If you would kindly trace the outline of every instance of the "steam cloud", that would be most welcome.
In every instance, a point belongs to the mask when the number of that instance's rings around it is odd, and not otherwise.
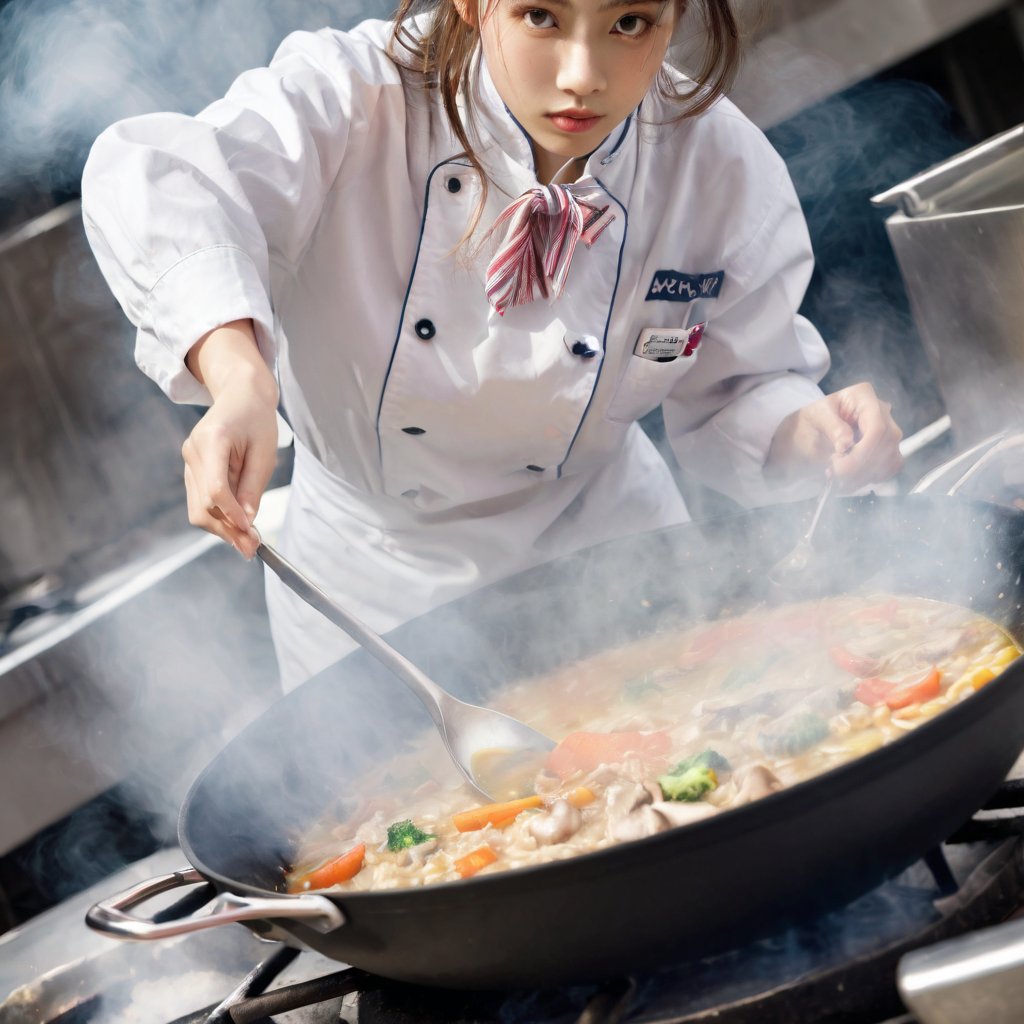
[[[365,17],[389,15],[394,0],[12,0],[0,9],[0,196],[31,183],[45,188],[75,190],[90,145],[99,132],[118,119],[156,110],[197,111],[224,92],[233,77],[244,69],[265,64],[283,37],[294,29],[344,28]],[[834,241],[834,251],[820,245],[817,306],[807,311],[831,338],[850,343],[847,364],[858,374],[885,349],[903,351],[907,331],[905,314],[885,333],[874,326],[891,315],[896,300],[881,301],[858,290],[867,262],[879,258],[835,203],[836,182],[858,181],[856,201],[869,238],[884,240],[877,213],[866,206],[866,197],[943,156],[949,138],[931,139],[925,153],[909,150],[906,117],[912,109],[931,127],[943,119],[932,97],[911,88],[905,107],[875,132],[867,148],[857,98],[815,108],[773,132],[775,142],[788,158],[816,237]],[[154,777],[138,780],[140,802],[160,818],[169,833],[178,799],[177,786],[157,771]],[[169,732],[171,698],[144,688],[134,694],[130,716],[159,722]],[[230,710],[245,682],[226,673],[209,686],[206,709],[215,721]],[[69,837],[61,869],[70,879],[91,849],[91,825]],[[633,561],[600,581],[593,581],[589,593],[622,592],[624,580],[645,578],[644,567]],[[76,745],[90,761],[102,764],[104,739],[78,736]],[[900,367],[890,389],[912,392],[911,367]],[[866,105],[876,112],[888,109],[876,92]],[[203,764],[178,765],[178,775],[185,779]],[[892,281],[891,254],[882,273]],[[366,724],[364,735],[381,744]],[[65,286],[73,289],[77,279],[73,274]]]
[[[0,147],[0,195],[30,183],[51,189],[75,189],[89,148],[98,133],[116,120],[156,110],[177,110],[192,114],[222,94],[238,72],[266,63],[284,36],[291,30],[349,26],[366,17],[386,17],[395,7],[390,0],[84,0],[12,0],[0,10],[0,120],[4,134]]]

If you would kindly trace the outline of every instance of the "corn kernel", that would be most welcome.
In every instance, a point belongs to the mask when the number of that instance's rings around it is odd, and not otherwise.
[[[981,667],[968,674],[971,686],[974,690],[978,690],[987,683],[994,679],[997,673],[992,669],[988,667]]]
[[[997,653],[993,659],[989,662],[989,667],[993,669],[999,669],[1004,667],[1016,659],[1019,655],[1017,648],[1013,646],[1007,646]]]

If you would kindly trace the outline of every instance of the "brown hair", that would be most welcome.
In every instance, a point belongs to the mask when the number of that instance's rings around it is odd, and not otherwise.
[[[478,222],[486,198],[488,182],[480,161],[472,146],[457,101],[460,91],[468,97],[473,57],[478,41],[477,29],[462,18],[454,0],[400,0],[388,49],[389,56],[400,66],[422,75],[425,86],[439,90],[444,109],[467,158],[481,178],[482,192],[476,213],[466,233],[468,238]],[[698,9],[707,39],[702,60],[692,74],[693,87],[681,92],[662,68],[656,81],[660,94],[682,105],[678,119],[696,116],[707,110],[728,89],[738,69],[741,47],[740,34],[730,0],[668,0],[676,5],[677,25],[692,6]],[[407,23],[410,18],[425,15],[422,35],[413,33]],[[472,118],[472,107],[467,106],[468,115]],[[465,0],[474,6],[478,0]]]

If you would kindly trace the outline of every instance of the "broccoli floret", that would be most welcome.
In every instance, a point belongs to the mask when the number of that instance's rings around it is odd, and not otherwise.
[[[656,680],[654,672],[649,672],[628,680],[623,685],[621,696],[624,701],[639,701],[651,693],[660,692],[665,688]]]
[[[435,838],[435,835],[426,833],[417,827],[412,821],[407,819],[390,825],[387,830],[387,849],[392,852],[397,852],[423,843]]]
[[[681,761],[668,773],[658,778],[658,783],[666,800],[694,802],[699,800],[718,785],[718,773],[732,770],[728,760],[713,750],[709,749]]]
[[[670,773],[657,779],[665,800],[693,802],[697,801],[717,786],[717,776],[712,768],[705,766],[695,765],[680,774]]]
[[[771,756],[793,757],[809,749],[829,734],[828,722],[821,716],[812,712],[802,712],[780,722],[778,727],[761,733],[759,737],[760,746],[765,753]]]

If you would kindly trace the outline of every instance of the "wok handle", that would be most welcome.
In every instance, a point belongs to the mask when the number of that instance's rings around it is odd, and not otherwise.
[[[85,916],[89,927],[110,937],[125,940],[146,940],[161,939],[242,921],[276,918],[301,919],[311,928],[322,933],[331,932],[345,923],[345,917],[340,908],[327,897],[310,894],[275,897],[249,897],[223,892],[215,899],[209,913],[163,922],[129,913],[132,908],[160,894],[183,886],[206,882],[206,878],[194,868],[188,867],[169,874],[153,877],[94,905]]]
[[[954,496],[980,472],[997,454],[1024,444],[1024,434],[1003,431],[990,436],[982,441],[929,471],[910,490],[910,494],[920,494],[943,488],[947,496]]]

